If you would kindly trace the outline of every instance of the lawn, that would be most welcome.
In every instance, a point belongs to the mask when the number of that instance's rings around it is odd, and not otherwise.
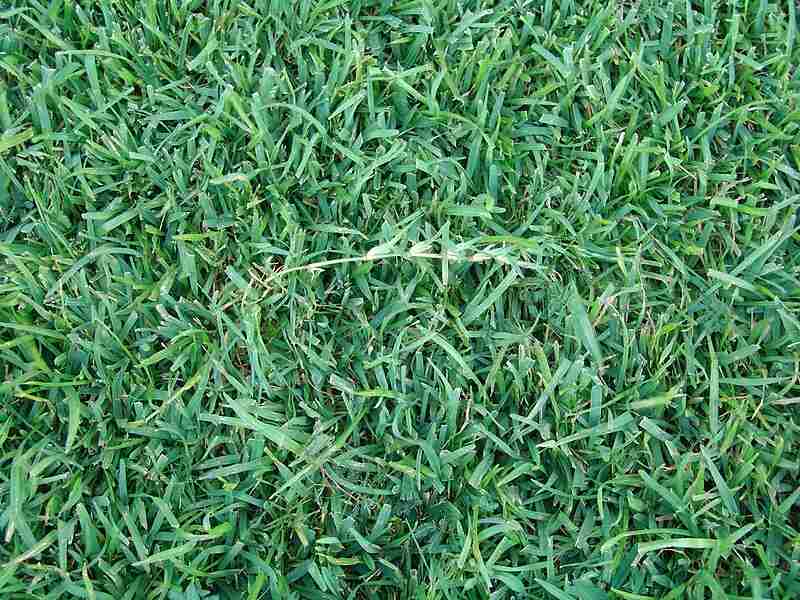
[[[0,4],[0,598],[14,600],[452,599],[647,600],[797,599],[800,593],[800,10],[792,0],[8,0]]]

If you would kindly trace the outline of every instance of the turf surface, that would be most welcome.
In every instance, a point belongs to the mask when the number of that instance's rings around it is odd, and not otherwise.
[[[550,598],[559,600],[755,598],[776,600],[800,597],[800,44],[795,1],[357,0],[13,0],[0,8],[0,597],[9,599]]]

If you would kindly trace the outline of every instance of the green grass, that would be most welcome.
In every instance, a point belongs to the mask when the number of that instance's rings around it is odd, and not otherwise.
[[[552,599],[563,600],[792,599],[800,597],[800,14],[794,0],[325,0],[12,0],[0,6],[0,593],[3,599]]]

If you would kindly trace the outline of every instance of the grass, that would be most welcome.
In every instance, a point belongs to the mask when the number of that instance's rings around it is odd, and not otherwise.
[[[800,597],[800,49],[797,5],[791,0],[672,1],[484,0],[11,0],[0,7],[0,596],[10,599],[512,599],[787,599]]]

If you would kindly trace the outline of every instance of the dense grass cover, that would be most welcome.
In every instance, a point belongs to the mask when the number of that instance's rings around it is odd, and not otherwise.
[[[800,44],[794,0],[585,0],[13,0],[0,9],[0,597],[9,599],[552,598],[559,600],[800,598]]]

